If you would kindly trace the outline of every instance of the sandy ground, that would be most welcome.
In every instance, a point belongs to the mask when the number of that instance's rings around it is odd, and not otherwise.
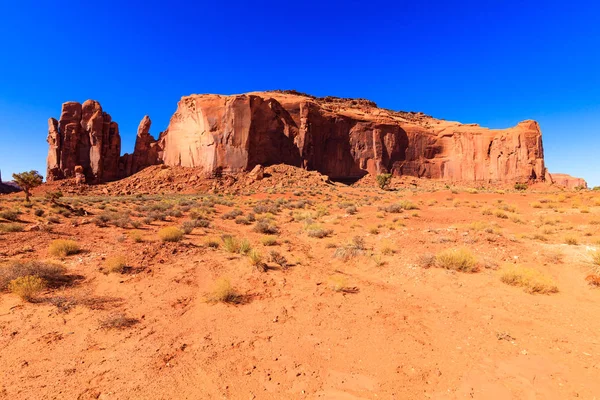
[[[392,191],[331,185],[314,189],[298,187],[220,197],[224,204],[213,205],[208,228],[197,228],[177,243],[163,243],[156,234],[161,227],[181,225],[207,196],[166,195],[161,198],[145,199],[133,196],[64,198],[60,201],[84,208],[95,215],[59,217],[51,232],[41,229],[52,209],[39,195],[33,208],[25,208],[17,195],[0,197],[1,210],[20,209],[24,232],[0,233],[0,259],[5,266],[14,261],[53,260],[62,264],[75,279],[64,287],[45,290],[31,303],[9,292],[0,293],[0,399],[488,399],[594,399],[600,397],[600,291],[584,281],[593,267],[589,257],[600,243],[600,193],[491,192],[397,190]],[[265,235],[221,216],[238,207],[247,216],[258,200],[288,200],[271,219],[280,230],[274,247],[261,244]],[[137,227],[98,227],[93,221],[101,212],[131,210],[133,220],[142,220],[147,211],[135,212],[135,206],[158,203],[170,204],[183,214]],[[533,268],[557,284],[558,294],[530,294],[524,288],[506,285],[499,277],[510,266]],[[469,273],[423,266],[423,256],[452,248],[467,248],[479,260],[479,272]],[[248,239],[270,267],[265,273],[252,266],[248,255],[228,253],[223,247],[222,233]],[[217,279],[226,276],[241,296],[240,304],[207,301]],[[82,247],[81,253],[57,259],[47,252],[51,241],[68,238],[76,240]],[[334,257],[336,249],[347,245],[357,236],[365,240],[364,250],[346,260]],[[321,227],[334,231],[326,238],[309,238],[302,213],[310,213]],[[131,268],[123,273],[103,273],[107,257],[123,255]],[[108,317],[123,314],[137,323],[119,329],[102,326]],[[394,214],[378,209],[405,199],[419,208]],[[274,249],[287,258],[291,267],[284,269],[269,261],[268,253]],[[508,208],[506,219],[494,215],[501,207]],[[289,208],[300,200],[310,201],[302,208]],[[47,211],[41,218],[32,213],[38,207]],[[207,246],[210,238],[222,244],[217,248]],[[566,237],[574,238],[577,244],[565,245]],[[349,203],[356,207],[356,213],[348,212]],[[181,207],[186,200],[197,203]]]

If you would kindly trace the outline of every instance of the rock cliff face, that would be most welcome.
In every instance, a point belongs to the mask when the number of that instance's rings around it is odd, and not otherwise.
[[[572,177],[571,175],[565,174],[556,173],[552,173],[551,178],[554,184],[558,185],[563,186],[569,189],[579,188],[588,189],[587,183],[584,179],[580,178]]]
[[[98,102],[89,100],[82,104],[75,102],[64,103],[60,119],[50,118],[48,122],[49,128],[48,136],[49,150],[47,162],[47,180],[51,181],[74,176],[74,170],[76,166],[82,166],[86,177],[92,181],[107,181],[116,179],[121,149],[121,142],[117,123],[112,121],[110,115],[104,112]]]
[[[181,100],[168,128],[161,136],[164,164],[201,167],[209,171],[248,171],[258,164],[284,163],[318,171],[335,179],[355,179],[370,173],[390,172],[399,175],[407,175],[452,181],[516,181],[545,180],[545,171],[541,133],[536,121],[525,121],[512,128],[501,130],[492,130],[476,126],[438,120],[422,114],[397,112],[380,109],[370,101],[332,98],[316,98],[291,92],[261,92],[235,96],[195,95],[185,97]]]
[[[157,143],[149,133],[151,121],[146,115],[140,124],[134,154],[121,156],[121,140],[117,123],[112,120],[110,115],[103,111],[99,103],[93,100],[88,100],[82,104],[75,102],[63,103],[61,116],[59,120],[50,117],[48,124],[48,135],[49,151],[47,161],[47,171],[46,180],[52,181],[75,176],[75,167],[81,166],[88,182],[105,182],[122,178],[137,172],[146,166],[160,164]]]
[[[61,120],[49,120],[49,136],[48,176],[50,180],[70,176],[75,165],[82,165],[89,180],[105,181],[128,176],[147,166],[162,163],[173,166],[202,167],[206,173],[251,171],[256,165],[287,164],[318,171],[334,179],[353,180],[365,175],[386,172],[448,181],[493,182],[542,181],[546,179],[541,132],[536,121],[525,121],[512,128],[497,130],[434,119],[421,113],[395,112],[379,108],[372,102],[360,99],[318,98],[291,91],[273,91],[228,96],[214,95],[194,95],[183,97],[165,132],[156,140],[149,134],[150,120],[147,116],[140,122],[134,153],[119,158],[120,142],[117,126],[95,101],[87,101],[81,106],[77,103],[64,103]]]

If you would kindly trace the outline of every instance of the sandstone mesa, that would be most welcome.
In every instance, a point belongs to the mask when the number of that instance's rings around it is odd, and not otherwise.
[[[181,99],[167,129],[155,140],[150,133],[151,121],[146,115],[139,124],[134,152],[121,156],[121,141],[118,126],[96,101],[90,100],[83,103],[69,102],[63,104],[60,119],[49,119],[48,143],[47,180],[52,181],[74,176],[75,166],[82,166],[88,182],[107,182],[127,177],[149,166],[158,164],[201,168],[206,174],[247,172],[260,165],[286,164],[320,172],[336,180],[356,180],[367,174],[388,173],[455,182],[501,182],[506,183],[542,181],[553,182],[545,167],[541,130],[536,121],[526,120],[509,129],[493,130],[476,125],[439,120],[421,113],[397,112],[379,108],[373,102],[361,99],[319,98],[293,91],[270,91],[227,96],[210,94],[185,96]]]

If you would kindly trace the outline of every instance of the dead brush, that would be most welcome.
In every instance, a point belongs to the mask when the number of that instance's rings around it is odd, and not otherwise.
[[[270,255],[270,261],[278,265],[283,269],[285,270],[289,268],[289,265],[287,259],[277,251],[273,250],[272,250],[269,255]]]
[[[49,287],[59,287],[71,283],[72,279],[66,273],[66,269],[61,265],[56,263],[37,261],[29,261],[25,262],[19,261],[14,261],[5,266],[0,267],[0,291],[7,290],[9,283],[16,279],[27,276],[34,276],[40,278],[46,282]]]
[[[551,279],[535,269],[525,267],[511,266],[501,272],[500,279],[502,282],[512,286],[518,286],[523,288],[527,292],[532,294],[536,293],[541,294],[549,294],[558,292],[559,290],[555,283]]]
[[[251,265],[261,272],[266,272],[267,270],[267,265],[263,262],[263,258],[261,254],[258,250],[254,249],[253,249],[249,251],[248,255]]]
[[[113,329],[125,329],[133,326],[140,322],[138,319],[129,317],[123,313],[115,313],[107,316],[99,321],[99,327],[106,330]]]
[[[362,255],[366,249],[364,239],[358,236],[355,236],[350,243],[342,247],[338,247],[334,253],[334,258],[339,258],[345,261],[347,261],[352,258]]]

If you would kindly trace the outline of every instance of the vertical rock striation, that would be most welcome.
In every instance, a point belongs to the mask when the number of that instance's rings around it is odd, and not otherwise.
[[[63,104],[60,120],[50,118],[48,122],[49,127],[47,140],[49,144],[49,151],[47,161],[47,180],[51,181],[75,176],[75,166],[81,166],[88,181],[93,182],[111,181],[117,178],[118,166],[121,149],[121,141],[117,123],[112,121],[110,115],[104,112],[98,102],[92,100],[88,100],[82,104],[75,102],[68,102]]]

